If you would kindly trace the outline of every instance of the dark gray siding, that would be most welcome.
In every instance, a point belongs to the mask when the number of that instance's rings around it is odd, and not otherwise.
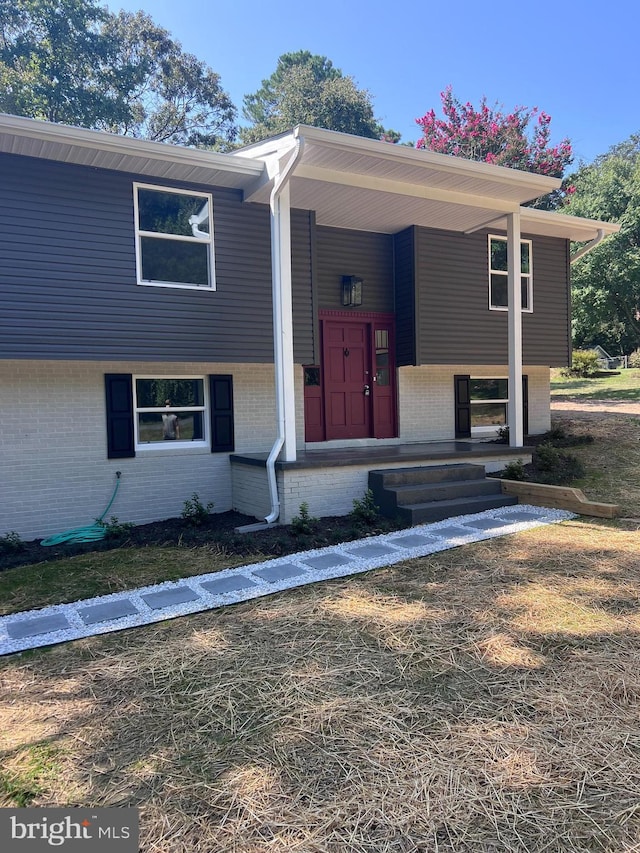
[[[416,296],[415,287],[415,252],[414,228],[412,227],[394,235],[395,300],[396,324],[396,357],[398,366],[413,365],[417,363],[416,348],[416,319],[417,309],[415,303]]]
[[[393,262],[393,237],[389,235],[318,226],[316,231],[317,249],[317,296],[319,309],[390,313],[394,311]],[[341,302],[341,284],[343,275],[356,275],[364,279],[362,308],[343,309]]]
[[[136,176],[9,155],[0,155],[0,357],[76,359],[193,360],[268,362],[273,360],[271,298],[270,235],[268,207],[243,204],[240,192],[213,189],[216,274],[216,292],[141,286],[136,285],[132,185]],[[304,277],[301,247],[294,261],[301,281]],[[303,218],[294,217],[298,234],[305,229]]]
[[[420,333],[417,343],[418,363],[504,364],[507,360],[507,313],[488,310],[488,243],[486,231],[465,235],[444,231],[416,228],[415,232],[417,273],[417,312]],[[523,359],[525,363],[555,366],[567,364],[569,349],[569,279],[566,241],[557,238],[533,237],[533,314],[523,313]]]
[[[294,358],[297,363],[306,364],[313,364],[315,360],[314,347],[314,311],[312,282],[313,274],[313,251],[315,222],[313,212],[293,210],[291,217],[293,325]]]

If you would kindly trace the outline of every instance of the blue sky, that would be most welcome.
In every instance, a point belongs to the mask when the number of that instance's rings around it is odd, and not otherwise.
[[[541,0],[526,2],[495,0],[490,3],[419,0],[319,0],[315,1],[259,0],[181,2],[174,0],[116,0],[107,4],[112,11],[143,9],[180,41],[185,50],[197,55],[220,74],[222,84],[240,111],[243,96],[258,89],[262,79],[271,75],[280,54],[303,49],[326,56],[372,95],[376,116],[385,126],[401,131],[405,142],[419,137],[415,119],[433,107],[439,113],[440,92],[451,83],[456,97],[477,105],[483,95],[509,110],[516,106],[538,107],[552,115],[552,142],[570,137],[577,161],[588,161],[640,129],[640,65],[638,59],[639,5],[636,0],[616,0],[604,4],[586,0]]]

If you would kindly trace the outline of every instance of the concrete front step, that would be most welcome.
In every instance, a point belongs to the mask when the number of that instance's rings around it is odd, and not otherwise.
[[[484,478],[471,480],[449,481],[419,485],[397,486],[386,490],[388,494],[395,495],[396,506],[401,506],[466,497],[501,494],[501,485],[499,480],[495,479]]]
[[[440,521],[451,517],[482,512],[486,510],[499,508],[511,505],[517,504],[517,499],[502,495],[478,496],[448,500],[436,501],[398,507],[396,511],[397,515],[414,525],[424,523]]]
[[[459,464],[370,471],[369,476],[369,487],[373,493],[375,503],[383,514],[392,517],[399,516],[413,525],[417,524],[438,521],[454,516],[474,513],[511,505],[518,502],[502,494],[500,482],[494,479],[487,479],[483,465]]]
[[[369,472],[369,482],[370,488],[386,488],[414,484],[438,483],[446,481],[451,481],[481,479],[485,478],[485,470],[483,465],[464,463],[456,463],[456,464],[373,470]]]

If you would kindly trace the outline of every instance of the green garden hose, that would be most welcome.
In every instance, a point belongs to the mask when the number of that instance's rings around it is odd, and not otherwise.
[[[80,543],[98,541],[104,538],[107,532],[107,528],[103,521],[104,518],[111,507],[116,497],[120,482],[121,472],[117,470],[115,488],[111,498],[107,506],[103,512],[96,520],[94,524],[83,527],[74,528],[52,536],[42,540],[40,544],[44,546],[52,546],[72,542],[76,542]]]

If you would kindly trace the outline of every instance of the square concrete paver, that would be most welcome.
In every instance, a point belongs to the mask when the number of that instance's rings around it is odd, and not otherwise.
[[[83,622],[87,625],[113,620],[137,614],[138,610],[129,599],[120,599],[117,600],[78,609],[78,613]]]
[[[419,547],[434,541],[430,538],[416,534],[408,535],[392,539],[392,544],[400,546],[400,547],[409,548]]]
[[[372,557],[370,558],[385,556],[396,553],[398,552],[394,549],[385,545],[371,544],[357,547],[348,550],[349,553],[356,557]]]
[[[252,573],[271,583],[297,576],[306,574],[305,570],[298,566],[288,563],[278,565],[270,566],[255,570]]]
[[[511,522],[517,522],[534,520],[538,520],[542,517],[536,513],[523,510],[516,510],[503,517]]]
[[[152,593],[140,595],[144,602],[152,609],[162,609],[171,606],[196,600],[201,598],[195,591],[185,585]]]
[[[488,530],[500,528],[506,526],[510,526],[513,522],[500,519],[481,519],[465,522],[465,526],[471,527],[484,530]]]
[[[243,575],[233,575],[201,583],[200,586],[212,595],[216,595],[248,588],[256,586],[255,582]]]
[[[437,530],[432,531],[434,536],[446,538],[460,538],[460,537],[472,535],[472,531],[458,526],[449,526],[447,527],[443,527]]]
[[[340,565],[344,565],[352,562],[352,559],[336,553],[327,553],[302,561],[307,565],[315,569],[328,569]]]
[[[68,621],[64,615],[60,614],[53,614],[38,617],[26,618],[7,625],[7,633],[10,638],[15,639],[21,639],[48,633],[55,631],[68,629],[70,626]]]

